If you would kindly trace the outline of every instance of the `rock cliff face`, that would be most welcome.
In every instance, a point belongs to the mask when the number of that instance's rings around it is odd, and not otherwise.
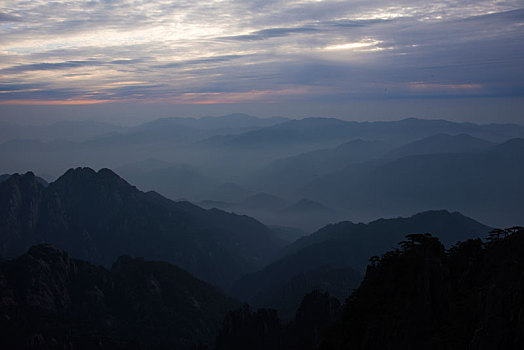
[[[146,261],[125,256],[119,258],[111,270],[71,258],[64,252],[49,245],[40,245],[31,248],[28,253],[16,259],[0,262],[0,328],[2,332],[2,346],[11,349],[121,349],[148,348],[155,349],[187,349],[196,344],[205,343],[212,347],[223,318],[228,311],[236,306],[236,302],[222,294],[213,287],[193,277],[186,272],[166,263]]]
[[[127,254],[165,261],[176,264],[205,280],[225,288],[242,275],[261,266],[282,244],[267,227],[253,219],[216,210],[206,210],[186,202],[173,202],[153,192],[144,193],[129,184],[110,170],[104,169],[96,172],[88,168],[79,168],[70,170],[46,188],[38,182],[34,174],[13,175],[0,184],[0,259],[18,256],[35,244],[50,243],[77,258],[108,266],[120,255]]]
[[[459,244],[447,251],[437,239],[426,235],[411,235],[411,240],[404,242],[402,250],[389,252],[380,259],[373,259],[373,264],[369,266],[363,283],[348,300],[342,318],[326,335],[322,345],[324,349],[524,349],[524,230],[484,245],[480,240],[470,240]]]

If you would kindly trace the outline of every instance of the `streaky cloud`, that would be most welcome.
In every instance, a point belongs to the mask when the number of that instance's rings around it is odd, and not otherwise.
[[[0,13],[0,22],[19,22],[23,20],[19,17],[8,14],[1,12]]]
[[[225,55],[221,56],[207,57],[189,60],[177,61],[165,64],[154,66],[157,68],[174,68],[181,67],[187,65],[195,65],[213,63],[225,62],[244,57],[243,55]]]
[[[231,40],[242,41],[253,41],[264,40],[279,37],[287,36],[293,34],[313,33],[321,31],[320,29],[312,27],[299,27],[297,28],[271,28],[255,31],[249,34],[241,35],[230,36],[220,37],[219,39]]]

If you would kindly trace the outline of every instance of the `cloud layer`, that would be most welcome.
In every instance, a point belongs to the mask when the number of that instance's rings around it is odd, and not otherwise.
[[[386,0],[349,1],[293,0],[244,1],[240,0],[174,1],[152,1],[108,0],[86,1],[6,0],[0,7],[0,103],[86,103],[118,101],[154,102],[188,104],[300,101],[338,101],[356,98],[383,99],[479,97],[523,97],[524,89],[524,11],[521,1],[468,0],[456,1],[397,1],[394,6]]]

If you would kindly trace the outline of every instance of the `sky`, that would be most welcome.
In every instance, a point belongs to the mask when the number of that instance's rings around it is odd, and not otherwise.
[[[10,121],[39,119],[95,118],[122,123],[131,123],[156,117],[217,115],[235,112],[243,112],[261,116],[282,115],[293,117],[332,116],[355,120],[383,120],[407,117],[437,118],[483,122],[524,122],[524,2],[499,0],[421,1],[350,0],[340,1],[304,0],[272,1],[207,0],[203,1],[83,1],[1,0],[0,5],[0,119]]]

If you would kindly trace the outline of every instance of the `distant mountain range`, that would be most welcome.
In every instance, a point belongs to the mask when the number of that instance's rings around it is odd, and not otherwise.
[[[279,197],[261,192],[249,196],[238,202],[228,202],[209,200],[200,201],[198,204],[205,208],[216,208],[241,214],[252,216],[271,226],[286,227],[294,228],[306,232],[312,232],[330,222],[339,220],[344,216],[339,212],[325,206],[321,203],[309,199],[303,198],[294,203],[290,203]]]
[[[40,184],[32,173],[11,176],[0,184],[0,252],[2,257],[12,257],[22,253],[31,245],[46,242],[66,250],[76,257],[107,266],[119,255],[126,254],[174,263],[207,281],[226,287],[244,274],[262,266],[284,243],[265,226],[252,218],[227,213],[216,209],[206,210],[187,202],[173,202],[153,192],[143,193],[106,168],[96,172],[88,168],[78,168],[70,170],[46,187]]]
[[[346,211],[363,220],[367,220],[380,216],[394,216],[434,208],[448,208],[462,212],[470,216],[480,218],[492,225],[502,226],[521,223],[523,218],[524,205],[521,199],[524,195],[524,186],[521,180],[524,176],[524,139],[513,139],[504,143],[482,148],[476,151],[457,153],[438,153],[411,155],[396,159],[349,165],[345,168],[317,178],[300,189],[295,189],[296,193]],[[418,146],[403,147],[404,153],[408,148],[423,149]]]
[[[381,254],[396,247],[406,234],[430,232],[439,237],[448,245],[472,238],[485,237],[491,228],[481,224],[458,213],[450,213],[446,211],[433,211],[418,214],[408,218],[382,219],[374,221],[368,224],[345,222],[329,225],[308,236],[302,238],[284,248],[280,253],[281,257],[257,272],[244,276],[232,287],[231,292],[237,299],[248,301],[256,306],[273,307],[295,305],[296,308],[300,302],[300,296],[313,290],[313,286],[327,291],[333,295],[341,295],[336,289],[343,288],[348,293],[357,286],[360,280],[359,272],[364,272],[370,257]],[[302,293],[293,302],[284,291],[299,278],[307,281],[309,275],[310,283],[302,282]],[[329,269],[346,269],[345,278],[340,278],[341,274],[331,274],[337,278],[329,278]],[[284,310],[285,315],[292,315],[294,310]],[[325,269],[324,274],[318,273],[319,269]],[[278,296],[285,298],[285,304]]]
[[[228,116],[196,119],[190,118],[164,118],[133,127],[123,128],[96,124],[100,131],[84,137],[76,134],[93,128],[71,122],[70,131],[64,130],[51,137],[42,137],[38,135],[22,135],[5,138],[4,143],[0,143],[0,158],[6,161],[0,170],[8,173],[24,171],[30,169],[39,173],[48,173],[56,177],[64,169],[80,165],[96,167],[116,168],[128,163],[139,162],[152,157],[171,163],[188,163],[194,165],[208,165],[206,169],[223,177],[232,178],[251,169],[258,168],[280,158],[339,145],[343,143],[359,139],[366,141],[379,141],[392,146],[397,146],[438,134],[458,135],[465,134],[493,142],[502,142],[512,138],[524,137],[524,126],[500,124],[480,125],[469,123],[457,123],[441,120],[408,119],[390,122],[352,122],[329,118],[307,118],[299,120],[291,120],[284,118],[258,118],[246,115],[237,114]]]
[[[236,207],[226,209],[253,216],[272,225],[294,226],[310,232],[331,222],[346,219],[366,221],[379,217],[403,215],[433,209],[446,208],[479,218],[494,226],[519,225],[524,210],[520,198],[524,189],[520,180],[524,156],[519,144],[524,138],[524,126],[504,124],[483,125],[435,120],[410,119],[388,122],[352,122],[329,118],[309,118],[298,120],[282,118],[258,118],[246,115],[236,114],[222,117],[193,118],[164,118],[121,130],[105,132],[90,138],[28,139],[14,139],[0,144],[0,165],[4,173],[34,171],[48,178],[56,178],[69,167],[84,166],[115,169],[117,173],[143,190],[154,190],[171,199],[206,203],[221,202],[237,204],[258,193],[278,197],[290,205],[304,199],[314,201],[334,211],[336,215],[297,213],[294,217]]]
[[[0,261],[0,327],[2,331],[2,346],[7,349],[53,349],[60,348],[83,349],[191,349],[200,344],[213,346],[224,316],[233,308],[238,306],[237,302],[223,294],[214,287],[193,277],[188,273],[170,264],[122,256],[115,262],[110,270],[79,260],[70,258],[68,254],[49,245],[39,245],[31,248],[23,255],[12,260]]]
[[[282,145],[307,144],[330,144],[335,145],[345,141],[359,138],[367,140],[378,140],[402,142],[408,142],[438,134],[448,134],[452,135],[467,134],[476,137],[499,142],[512,138],[524,136],[524,126],[509,124],[499,124],[481,125],[470,123],[458,123],[442,120],[427,120],[412,118],[389,122],[359,122],[345,121],[333,118],[307,118],[298,120],[292,120],[265,128],[226,138],[218,138],[216,145],[220,144],[231,148],[248,147],[264,147],[268,148]]]

